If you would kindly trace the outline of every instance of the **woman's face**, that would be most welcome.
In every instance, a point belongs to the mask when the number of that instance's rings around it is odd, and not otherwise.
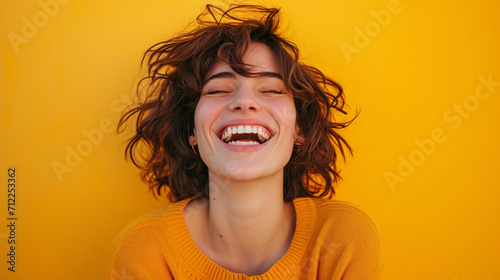
[[[251,77],[240,76],[224,63],[217,63],[209,73],[207,81],[202,90],[201,96],[195,111],[195,124],[194,139],[199,149],[201,158],[208,167],[210,174],[214,174],[236,181],[249,181],[273,175],[282,176],[284,167],[290,159],[294,143],[297,137],[296,118],[296,112],[292,93],[288,92],[282,79],[274,56],[269,48],[261,43],[251,43],[243,59],[244,63],[250,65],[250,71],[259,74]]]

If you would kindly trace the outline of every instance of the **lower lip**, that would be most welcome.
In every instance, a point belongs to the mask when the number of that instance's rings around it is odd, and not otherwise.
[[[229,144],[219,139],[222,144],[229,150],[236,152],[245,153],[255,152],[260,150],[264,148],[271,139],[261,144],[247,145],[235,145]]]

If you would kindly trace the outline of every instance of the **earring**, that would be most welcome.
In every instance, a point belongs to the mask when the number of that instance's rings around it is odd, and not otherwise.
[[[297,141],[294,143],[294,147],[293,148],[298,150],[299,149],[301,148],[302,143],[298,141]]]
[[[194,143],[193,145],[194,141],[191,145],[193,152],[197,155],[199,155],[198,151],[197,153],[194,147]]]

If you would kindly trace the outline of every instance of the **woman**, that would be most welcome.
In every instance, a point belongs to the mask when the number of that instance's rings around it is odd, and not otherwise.
[[[336,165],[337,158],[351,148],[336,131],[350,124],[334,122],[334,113],[344,113],[344,96],[341,86],[323,75],[318,69],[300,63],[298,47],[278,34],[278,9],[246,5],[232,6],[226,11],[208,4],[205,12],[199,16],[195,24],[173,38],[155,45],[146,52],[144,59],[148,66],[149,74],[138,86],[148,90],[146,97],[121,118],[120,128],[132,117],[136,117],[137,132],[128,142],[127,153],[142,170],[143,178],[159,196],[165,189],[172,203],[166,208],[151,214],[129,228],[116,240],[113,257],[111,279],[378,279],[381,270],[380,241],[376,226],[366,214],[351,204],[330,199],[334,192],[334,185],[340,178]],[[136,161],[136,153],[141,144],[147,151],[143,164]]]

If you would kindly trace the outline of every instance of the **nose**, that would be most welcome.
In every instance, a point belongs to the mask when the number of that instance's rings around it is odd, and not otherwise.
[[[235,97],[231,101],[229,105],[229,111],[248,113],[249,112],[256,112],[260,110],[260,106],[256,94],[251,88],[243,87],[236,91],[233,95]]]

